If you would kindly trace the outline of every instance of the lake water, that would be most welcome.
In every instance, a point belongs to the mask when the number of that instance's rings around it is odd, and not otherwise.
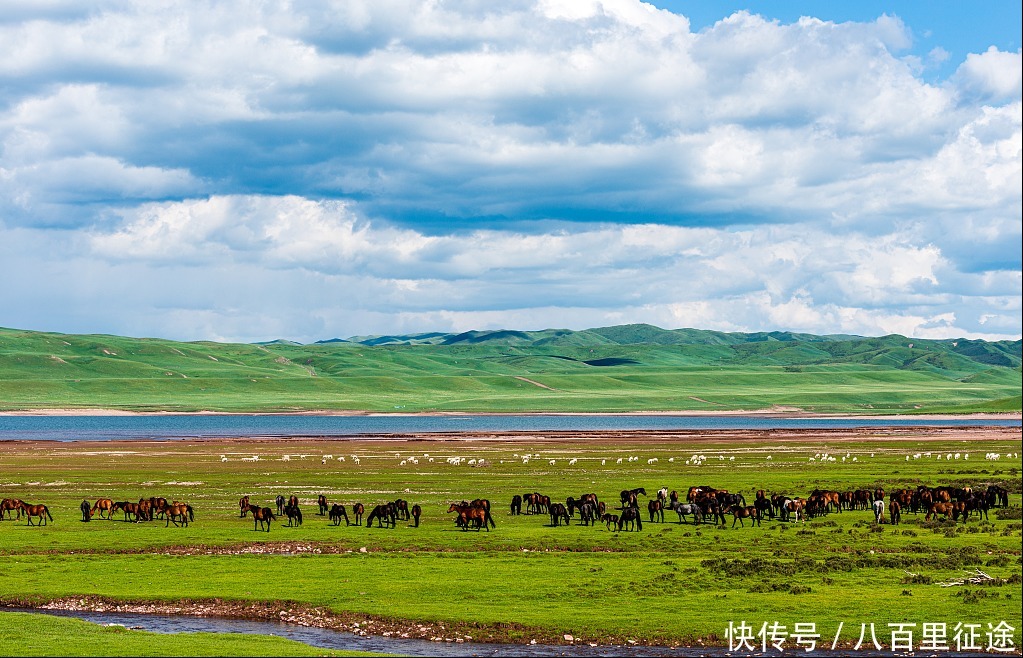
[[[796,655],[827,658],[852,655],[865,657],[914,655],[900,652],[861,649],[852,654],[847,651],[831,651],[823,641],[820,647],[811,652],[789,650],[784,655],[772,650],[768,653],[729,652],[724,648],[647,647],[628,645],[601,646],[577,645],[527,645],[439,642],[371,636],[363,637],[335,630],[298,626],[284,623],[172,615],[17,609],[17,611],[78,618],[101,624],[113,624],[160,633],[205,632],[274,635],[291,639],[316,647],[429,657],[492,656],[498,657],[557,656],[584,658],[615,656],[638,658],[657,656],[693,657],[697,656]],[[987,656],[983,652],[955,652],[956,657]]]
[[[1022,427],[1020,419],[826,418],[785,418],[764,416],[589,415],[475,415],[471,414],[434,416],[409,415],[348,416],[279,414],[219,415],[168,414],[164,415],[104,416],[0,416],[0,440],[41,440],[64,441],[87,440],[176,439],[211,437],[357,437],[370,435],[459,432],[514,432],[632,430],[713,430],[834,429],[868,427],[939,427],[994,426]]]

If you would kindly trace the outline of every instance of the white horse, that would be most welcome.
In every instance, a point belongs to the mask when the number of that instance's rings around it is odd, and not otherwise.
[[[885,505],[883,500],[875,500],[872,505],[875,516],[875,522],[879,524],[883,522],[883,517],[884,513]]]

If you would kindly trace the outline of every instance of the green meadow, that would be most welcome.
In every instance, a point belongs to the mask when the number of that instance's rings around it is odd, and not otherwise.
[[[1019,429],[879,430],[745,433],[639,433],[623,437],[580,436],[422,437],[399,440],[177,441],[116,443],[0,443],[0,495],[49,505],[55,520],[44,527],[29,527],[24,520],[0,520],[0,550],[5,565],[0,601],[9,606],[88,597],[109,602],[211,603],[223,607],[269,602],[283,610],[314,610],[348,625],[414,628],[482,641],[561,642],[567,633],[582,643],[722,644],[728,624],[814,623],[828,647],[842,623],[842,645],[855,643],[861,624],[875,624],[882,642],[890,640],[889,623],[945,623],[950,631],[958,623],[1013,626],[1015,646],[1021,643],[1021,470]],[[761,527],[683,523],[669,511],[663,523],[649,523],[643,496],[643,531],[610,532],[604,525],[552,527],[547,515],[510,515],[511,496],[538,490],[556,501],[591,492],[614,504],[621,489],[670,487],[683,493],[691,485],[707,485],[743,493],[751,503],[756,489],[805,496],[815,489],[914,488],[920,484],[982,487],[996,483],[1011,490],[1009,510],[991,510],[989,520],[926,521],[923,514],[904,513],[901,525],[876,524],[870,511],[845,511],[798,522],[764,521]],[[99,519],[82,523],[79,505],[83,499],[135,500],[154,495],[191,502],[197,518],[187,527]],[[400,498],[423,505],[422,527],[334,526],[316,513],[315,499],[322,493],[332,502],[376,504]],[[269,507],[277,494],[299,496],[305,519],[300,527],[274,522],[269,533],[256,530],[251,519],[238,517],[240,495]],[[488,532],[459,530],[446,510],[451,502],[478,497],[491,499],[497,527]],[[239,653],[223,639],[158,638],[145,641],[167,654]],[[54,645],[41,644],[3,623],[0,627],[0,655],[62,654]],[[81,635],[82,653],[138,655],[137,646],[106,630]],[[988,585],[939,586],[977,569],[998,579]],[[55,623],[45,618],[27,623],[29,628]],[[266,651],[281,655],[294,649],[281,646]]]
[[[366,338],[364,342],[236,344],[48,333],[0,329],[0,410],[102,408],[136,411],[220,411],[229,412],[325,410],[392,412],[533,412],[726,411],[795,408],[810,412],[855,414],[1014,412],[1021,411],[1021,341],[927,341],[896,336],[878,338],[826,337],[795,334],[725,334],[634,325],[581,332],[474,332],[452,336]]]

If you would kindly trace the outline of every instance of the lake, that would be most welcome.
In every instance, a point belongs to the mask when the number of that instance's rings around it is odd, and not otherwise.
[[[372,435],[467,432],[621,431],[636,430],[756,430],[787,429],[842,429],[866,427],[956,427],[979,426],[1021,427],[1021,419],[873,418],[738,416],[690,416],[623,414],[591,415],[524,414],[406,415],[343,416],[333,415],[261,414],[162,414],[157,415],[107,416],[0,416],[0,440],[98,441],[109,440],[180,439],[211,437],[358,437]]]

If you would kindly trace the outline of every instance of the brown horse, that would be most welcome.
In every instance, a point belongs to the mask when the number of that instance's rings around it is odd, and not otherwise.
[[[655,519],[663,523],[664,521],[664,502],[659,498],[657,499],[651,499],[648,503],[648,510],[651,524]]]
[[[322,516],[326,515],[330,507],[326,498],[324,494],[320,494],[317,501],[319,510],[318,515]]]
[[[113,505],[112,499],[108,498],[101,498],[96,501],[91,510],[92,515],[95,515],[98,510],[100,518],[105,518],[109,520],[111,517],[110,513]]]
[[[938,502],[930,504],[925,520],[930,520],[932,517],[936,519],[939,514],[943,514],[945,516],[946,520],[951,518],[954,510],[952,503],[948,502]]]
[[[457,526],[461,527],[463,531],[468,530],[470,522],[478,532],[484,526],[489,533],[489,526],[486,521],[487,511],[481,507],[477,507],[467,504],[458,504],[452,503],[448,510],[448,514],[453,512],[457,514],[455,521]]]
[[[420,504],[414,504],[411,509],[411,514],[414,521],[414,527],[418,528],[420,524],[421,508]]]
[[[891,525],[899,525],[901,518],[901,509],[902,507],[899,501],[893,498],[889,503],[889,521]]]
[[[0,520],[2,520],[5,514],[10,521],[12,512],[17,512],[17,520],[20,520],[21,512],[21,506],[24,504],[22,500],[11,498],[4,498],[0,503]]]
[[[250,508],[250,500],[248,495],[245,495],[240,498],[239,502],[240,514],[240,518],[244,518],[249,510],[254,508]]]
[[[46,525],[46,521],[47,517],[50,521],[54,520],[46,505],[43,504],[31,505],[22,502],[20,508],[22,512],[24,512],[27,518],[28,525]],[[38,516],[40,520],[38,524],[32,524],[32,516]]]
[[[244,511],[251,511],[254,521],[254,531],[257,531],[257,526],[261,529],[264,523],[265,523],[266,532],[270,533],[270,522],[276,518],[271,508],[267,507],[260,508],[258,507],[249,507]]]
[[[153,520],[153,507],[150,499],[143,498],[138,501],[138,513],[140,520],[151,521]]]
[[[111,509],[111,514],[116,511],[121,510],[123,513],[123,520],[125,522],[134,520],[136,523],[140,521],[139,514],[139,507],[137,503],[133,503],[129,501],[119,501],[114,503]]]
[[[733,522],[732,527],[733,529],[736,521],[740,522],[741,527],[745,527],[743,519],[750,518],[753,526],[760,525],[760,516],[755,506],[733,506],[723,511],[733,514]]]
[[[190,521],[194,521],[194,511],[191,505],[176,501],[166,506],[164,510],[166,518],[165,528],[172,522],[177,526],[187,526]]]
[[[353,514],[354,518],[354,525],[362,525],[362,518],[365,512],[364,504],[360,503],[355,503],[352,507]]]

